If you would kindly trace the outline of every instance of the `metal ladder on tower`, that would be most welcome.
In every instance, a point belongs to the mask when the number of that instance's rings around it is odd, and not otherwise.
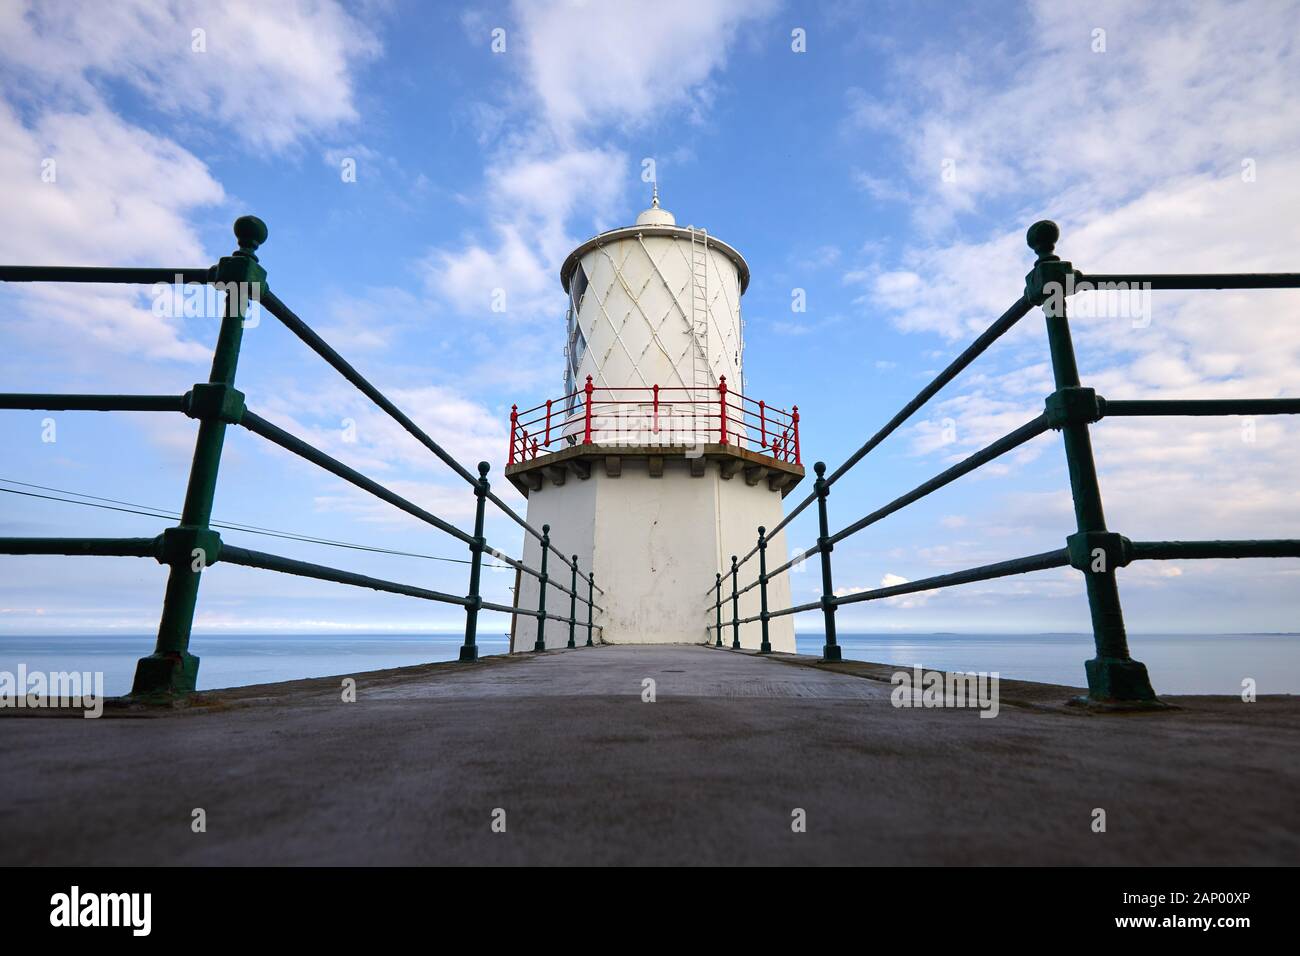
[[[707,231],[703,228],[691,227],[691,317],[693,384],[692,400],[697,418],[696,431],[707,434],[712,431],[708,424],[708,416],[712,407],[711,378],[708,362],[708,328],[709,324]]]

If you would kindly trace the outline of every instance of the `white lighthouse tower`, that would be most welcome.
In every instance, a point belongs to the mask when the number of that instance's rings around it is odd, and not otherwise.
[[[740,300],[749,282],[749,269],[739,251],[700,228],[677,225],[673,214],[660,207],[656,188],[651,204],[632,225],[604,232],[579,245],[564,261],[559,278],[569,298],[563,394],[529,409],[512,411],[510,459],[505,474],[528,499],[527,518],[532,527],[550,526],[551,543],[591,571],[601,589],[595,620],[608,643],[703,643],[715,619],[713,585],[722,574],[723,621],[731,620],[731,561],[755,548],[759,526],[775,527],[782,518],[782,497],[802,479],[796,406],[782,408],[745,394]],[[535,649],[537,618],[523,610],[512,623],[512,651]],[[774,651],[795,651],[791,616],[770,619],[769,638]],[[537,608],[538,579],[525,575],[518,579],[517,607]],[[789,607],[788,577],[782,574],[768,584],[769,609]],[[769,570],[788,560],[783,533],[766,543]],[[568,629],[551,620],[543,633],[546,648],[565,646]],[[739,600],[740,618],[759,614],[759,589],[751,587]],[[761,636],[758,622],[740,627],[741,646],[758,648]],[[551,554],[548,571],[553,581],[569,586],[569,568]],[[530,536],[525,542],[524,563],[539,568],[541,544]],[[567,615],[568,596],[550,587],[547,609]],[[750,560],[738,575],[742,589],[758,576],[758,561]],[[731,629],[724,628],[723,643],[731,643]]]

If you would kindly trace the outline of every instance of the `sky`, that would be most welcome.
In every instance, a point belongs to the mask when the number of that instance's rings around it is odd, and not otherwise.
[[[744,299],[747,391],[800,413],[803,457],[837,466],[1018,297],[1033,259],[1023,233],[1038,218],[1061,224],[1060,254],[1085,272],[1295,271],[1300,265],[1300,4],[1283,2],[822,3],[710,0],[449,4],[312,0],[0,4],[0,262],[204,268],[233,250],[232,220],[251,212],[270,226],[260,257],[273,290],[462,462],[490,461],[495,490],[521,510],[524,502],[503,479],[509,412],[561,394],[565,300],[558,265],[587,236],[630,222],[649,202],[651,169],[665,207],[739,248],[754,276]],[[1109,527],[1135,540],[1288,537],[1300,529],[1300,444],[1295,423],[1280,417],[1104,420],[1092,432]],[[1110,399],[1294,396],[1300,357],[1300,302],[1293,291],[1247,291],[1075,297],[1072,322],[1083,382]],[[218,312],[148,288],[30,284],[0,289],[0,372],[7,391],[180,393],[207,377]],[[1050,433],[836,547],[835,584],[841,594],[1061,547],[1074,525],[1060,436]],[[214,513],[221,520],[452,560],[380,554],[223,531],[225,541],[454,593],[466,592],[465,546],[237,428],[227,438]],[[266,314],[245,332],[237,384],[252,409],[464,528],[472,523],[473,492]],[[1038,414],[1052,385],[1042,317],[1037,310],[833,488],[830,523],[842,527]],[[177,414],[0,412],[0,487],[44,494],[32,484],[175,512],[181,505],[196,423]],[[220,564],[203,577],[195,632],[452,631],[464,626],[460,608]],[[1131,632],[1296,631],[1300,561],[1142,562],[1119,572]],[[0,634],[154,631],[166,569],[140,558],[2,557]],[[1064,569],[843,608],[841,631],[1084,632],[1088,618],[1080,574]],[[154,536],[167,520],[1,493],[0,536]],[[520,530],[490,512],[488,542],[518,556]],[[810,562],[791,576],[795,602],[815,600],[821,583]],[[509,603],[513,572],[486,573],[486,598]],[[816,535],[813,508],[791,525],[791,546],[810,547]],[[480,633],[506,631],[506,617],[488,615]]]

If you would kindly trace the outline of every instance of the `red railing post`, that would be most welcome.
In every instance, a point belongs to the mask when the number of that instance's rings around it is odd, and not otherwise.
[[[718,388],[720,409],[720,445],[728,445],[727,415],[726,394],[727,394],[726,377],[724,375],[720,377]]]
[[[553,400],[548,399],[546,403],[545,438],[544,447],[548,448],[551,441],[551,426],[552,406]]]
[[[532,457],[535,461],[536,457],[537,459],[539,446],[538,440],[535,436],[533,440],[532,451]]]
[[[592,381],[592,377],[588,374],[584,388],[585,396],[585,426],[583,444],[592,444],[592,399],[594,388]]]
[[[659,430],[659,386],[656,382],[653,387],[653,417],[652,430],[654,434],[658,434]]]
[[[766,432],[765,401],[761,400],[759,402],[761,438],[761,447],[767,448]]]
[[[527,460],[529,457],[529,435],[527,429],[522,430],[522,442],[520,456],[520,460]]]
[[[510,445],[508,459],[508,464],[514,465],[516,459],[517,423],[518,416],[517,404],[513,404],[510,419]]]
[[[801,454],[799,434],[799,415],[798,406],[794,405],[792,412],[793,433],[794,445],[794,463],[801,466]]]

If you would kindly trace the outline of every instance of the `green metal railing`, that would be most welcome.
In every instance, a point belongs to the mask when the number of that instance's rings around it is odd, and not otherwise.
[[[1084,575],[1097,657],[1084,662],[1090,697],[1096,700],[1134,702],[1156,700],[1145,665],[1130,657],[1115,571],[1137,560],[1300,557],[1300,539],[1213,541],[1133,541],[1107,529],[1088,428],[1105,417],[1300,414],[1300,398],[1209,400],[1107,400],[1081,384],[1066,312],[1066,299],[1075,292],[1112,289],[1166,290],[1300,288],[1300,273],[1184,275],[1127,274],[1085,275],[1053,253],[1060,229],[1050,221],[1039,221],[1029,228],[1026,241],[1038,256],[1019,299],[828,478],[824,462],[815,463],[815,488],[771,532],[759,526],[757,545],[743,557],[730,559],[732,620],[722,621],[723,574],[718,574],[708,593],[713,597],[715,647],[722,647],[723,627],[732,628],[732,648],[740,648],[739,626],[756,622],[761,626],[760,653],[770,652],[769,621],[775,617],[822,610],[825,635],[823,660],[841,660],[834,613],[842,606],[1047,569],[1071,566]],[[1065,548],[838,597],[834,594],[831,555],[836,544],[1009,452],[1050,429],[1062,432],[1076,520],[1076,532],[1067,537]],[[1056,390],[1046,398],[1043,414],[832,535],[826,506],[831,487],[1036,306],[1043,309]],[[767,609],[768,582],[814,556],[820,556],[822,594],[818,601],[773,611]],[[766,569],[766,544],[815,500],[818,508],[818,543],[769,573]],[[738,597],[756,587],[760,589],[760,614],[740,618]],[[759,557],[759,577],[744,588],[738,588],[738,569],[757,553]]]
[[[478,463],[477,476],[454,459],[266,287],[266,272],[255,253],[267,238],[267,226],[257,217],[243,216],[233,226],[240,249],[206,269],[0,266],[0,281],[147,284],[200,283],[225,293],[225,303],[209,378],[181,396],[0,394],[0,409],[180,412],[200,422],[180,522],[154,538],[0,538],[0,553],[151,557],[169,568],[155,652],[138,661],[131,694],[137,697],[185,695],[195,690],[199,659],[188,650],[201,576],[206,568],[219,562],[280,572],[461,606],[467,615],[460,661],[478,660],[477,625],[480,610],[535,615],[541,632],[546,619],[569,623],[571,648],[579,601],[587,606],[587,646],[593,646],[593,610],[599,610],[593,576],[579,572],[576,555],[567,558],[550,543],[548,525],[538,532],[490,490],[487,461]],[[225,544],[213,528],[212,509],[226,428],[236,424],[327,471],[467,545],[471,555],[468,593],[463,597]],[[245,408],[244,396],[234,385],[246,314],[256,301],[474,489],[476,503],[473,533],[464,531]],[[510,606],[484,601],[479,591],[484,553],[542,581],[537,611]],[[485,508],[489,501],[542,544],[542,567],[539,571],[490,547],[484,536]],[[549,578],[546,571],[547,552],[554,552],[571,566],[571,588]],[[548,585],[570,595],[569,617],[547,613],[545,600]],[[579,577],[589,585],[586,597],[577,593]]]

